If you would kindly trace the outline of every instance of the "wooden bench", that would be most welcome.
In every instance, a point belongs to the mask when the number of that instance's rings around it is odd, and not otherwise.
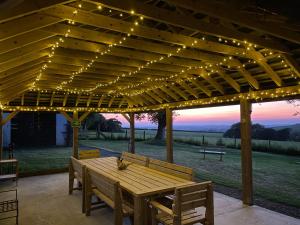
[[[18,160],[16,159],[10,159],[6,160],[0,160],[0,181],[13,180],[17,182],[18,177],[19,173],[19,169]]]
[[[179,177],[183,179],[192,181],[193,179],[193,169],[188,167],[183,166],[159,160],[150,158],[149,161],[148,167],[171,175]]]
[[[86,179],[85,186],[86,194],[85,201],[86,210],[85,208],[86,216],[90,216],[91,210],[96,209],[107,206],[107,205],[113,209],[114,209],[114,225],[123,225],[123,217],[132,217],[134,213],[133,208],[127,202],[123,200],[122,191],[119,182],[112,179],[103,175],[92,169],[87,167],[86,170]],[[102,204],[93,208],[92,207],[92,196],[95,195],[105,203],[105,205]]]
[[[223,159],[223,155],[227,154],[225,153],[227,152],[222,151],[208,150],[205,149],[198,151],[203,154],[203,159],[205,159],[206,154],[219,155],[220,155],[220,161],[224,160]],[[217,148],[216,150],[218,150]]]
[[[81,150],[79,153],[79,159],[84,159],[99,158],[100,156],[100,150],[98,149],[93,149],[91,150]]]
[[[172,207],[170,208],[154,200],[150,202],[151,211],[152,225],[156,225],[159,223],[166,225],[189,225],[201,223],[207,225],[214,225],[214,216],[213,195],[213,191],[212,184],[210,181],[208,182],[199,183],[181,187],[175,189],[175,197],[173,201]],[[206,212],[204,213],[198,209],[204,207]]]
[[[149,159],[145,156],[140,155],[127,152],[122,152],[121,158],[126,161],[130,162],[144,166],[148,166],[148,163]]]
[[[84,183],[85,179],[85,165],[82,165],[76,158],[72,157],[71,157],[70,161],[69,170],[69,194],[71,195],[73,192],[73,190],[82,190],[83,194],[85,192],[84,187],[85,187]],[[86,195],[82,194],[82,211],[84,214],[85,210],[85,205],[84,207],[85,201],[85,196]],[[75,189],[74,187],[74,180],[77,179],[78,185]]]

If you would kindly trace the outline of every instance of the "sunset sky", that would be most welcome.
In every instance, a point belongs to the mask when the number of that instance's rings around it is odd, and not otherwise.
[[[195,130],[195,127],[208,127],[210,126],[214,128],[220,126],[229,126],[234,123],[239,122],[239,105],[235,105],[233,106],[229,106],[206,108],[183,110],[176,111],[177,116],[174,117],[174,128],[182,129],[189,128],[193,127]],[[292,116],[295,114],[296,110],[295,106],[284,101],[280,101],[278,102],[273,102],[257,104],[253,104],[252,111],[252,118],[253,122],[262,124],[268,126],[286,125],[291,124],[300,123],[300,116]],[[120,115],[114,114],[104,114],[108,118],[116,118],[121,121],[124,127],[128,127],[129,125],[127,121]],[[146,120],[144,121],[136,121],[136,127],[148,128],[149,127],[156,127]]]

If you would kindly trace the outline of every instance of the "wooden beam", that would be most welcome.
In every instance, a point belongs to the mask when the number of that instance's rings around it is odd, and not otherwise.
[[[198,75],[203,78],[209,83],[218,91],[222,94],[224,95],[225,93],[223,86],[221,85],[217,82],[203,69],[201,69],[200,71],[199,69]]]
[[[298,63],[294,58],[287,54],[285,54],[283,55],[285,62],[286,60],[287,65],[288,64],[298,77],[300,77],[300,67]]]
[[[126,102],[126,98],[124,96],[120,101],[118,105],[118,106],[120,109],[125,102]]]
[[[63,106],[66,106],[67,100],[69,95],[70,94],[66,93],[63,100]]]
[[[135,122],[134,117],[135,117],[134,113],[129,113],[130,121],[130,137],[129,148],[129,152],[134,153],[135,153]]]
[[[69,3],[75,1],[73,0],[46,0],[48,1],[42,0],[35,0],[33,1],[23,1],[20,3],[16,5],[11,4],[12,8],[13,6],[13,11],[12,9],[2,10],[0,16],[0,23],[2,23],[6,22],[10,20],[14,20],[18,18],[26,16],[30,14],[36,13],[49,8],[60,4],[64,4]],[[7,6],[6,6],[6,7],[10,8]]]
[[[243,203],[247,205],[253,205],[253,189],[252,164],[252,160],[251,137],[251,104],[248,100],[244,99],[241,99],[240,102],[241,125],[241,154],[242,176],[242,183]]]
[[[166,94],[172,98],[176,101],[178,101],[180,99],[179,96],[178,96],[173,92],[166,87],[160,87],[162,88],[158,88],[161,90],[166,93]]]
[[[171,4],[183,7],[183,8],[187,8],[195,12],[199,12],[206,15],[219,18],[237,24],[265,33],[270,34],[274,36],[300,44],[300,36],[299,34],[288,29],[283,28],[278,26],[270,26],[270,24],[266,22],[257,20],[257,19],[252,17],[246,16],[242,13],[235,9],[230,7],[229,5],[222,4],[222,6],[215,4],[215,2],[203,0],[193,1],[195,0],[166,0]]]
[[[89,97],[88,96],[87,105],[85,106],[89,107],[90,104],[93,96],[91,93]]]
[[[277,74],[267,62],[267,61],[263,55],[259,52],[253,51],[250,53],[259,65],[265,70],[267,74],[273,81],[278,87],[282,86],[282,81],[278,74]],[[253,50],[255,48],[249,47]]]
[[[192,95],[196,98],[198,98],[198,94],[197,91],[196,91],[192,88],[186,83],[185,82],[184,80],[179,80],[177,83],[181,86]]]
[[[77,98],[76,99],[75,106],[77,107],[79,103],[81,95],[82,94],[78,94]]]
[[[0,24],[0,31],[1,29],[0,37],[0,41],[3,41],[10,38],[30,32],[35,30],[39,30],[40,28],[47,27],[47,26],[61,22],[63,19],[51,16],[39,14],[34,14],[27,16],[10,21]]]
[[[112,106],[114,99],[115,101],[115,96],[112,96],[108,104],[108,107],[111,107]]]
[[[238,40],[242,41],[247,40],[253,43],[267,48],[274,49],[282,51],[288,51],[285,47],[279,45],[278,43],[271,40],[267,40],[251,34],[247,34],[237,31],[239,30],[229,28],[220,24],[207,23],[197,19],[191,15],[177,13],[172,11],[139,2],[138,0],[124,0],[120,1],[116,0],[87,0],[90,2],[98,2],[102,5],[108,6],[109,8],[113,8],[117,10],[129,13],[133,9],[135,9],[137,14],[138,15],[155,20],[161,22],[171,24],[177,27],[181,27],[185,29],[197,31],[201,33],[212,35],[225,38],[229,38]],[[180,20],[177,19],[180,17]]]
[[[124,113],[120,114],[130,123],[130,116],[128,114]]]
[[[226,47],[221,44],[207,41],[203,42],[197,38],[187,36],[164,31],[157,29],[144,26],[140,25],[133,33],[133,34],[141,37],[164,42],[180,45],[185,45],[189,47],[196,48],[197,46],[195,43],[201,42],[201,46],[198,47],[203,50],[221,53],[230,55],[234,55],[242,57],[246,57],[244,49],[240,48],[233,47],[227,46]],[[48,15],[71,19],[72,18],[77,22],[106,29],[124,33],[128,33],[128,28],[132,26],[132,24],[123,20],[116,19],[98,14],[77,9],[78,13],[76,17],[73,16],[73,12],[75,8],[68,6],[61,6],[59,7],[53,7],[46,11]]]
[[[174,86],[176,85],[171,85],[170,84],[169,89],[173,90],[173,91],[184,99],[187,100],[189,99],[187,94],[178,87]]]
[[[213,67],[213,68],[227,83],[238,92],[240,92],[240,85],[229,75],[228,75],[222,67]]]
[[[18,111],[14,111],[10,113],[9,113],[7,117],[3,119],[2,117],[2,120],[1,125],[3,126],[13,118],[20,112]]]
[[[39,106],[40,97],[41,93],[39,91],[37,94],[36,106]]]
[[[55,95],[55,91],[53,91],[51,95],[50,102],[50,106],[53,106],[54,99]]]
[[[168,107],[166,110],[166,135],[167,157],[166,156],[167,162],[173,163],[173,118],[172,109],[171,111]]]
[[[73,119],[73,118],[68,115],[65,111],[61,111],[60,113],[65,117],[68,122],[72,123]]]
[[[25,105],[24,104],[25,92],[23,95],[22,93],[21,102],[21,106]]]
[[[99,99],[97,106],[98,104],[98,107],[100,107],[105,97],[103,94]]]
[[[82,114],[79,118],[79,122],[81,122],[91,113],[89,112],[84,112],[84,114]]]
[[[300,85],[291,86],[269,89],[255,90],[248,92],[232,94],[228,94],[224,96],[203,97],[199,99],[169,103],[165,103],[159,104],[143,107],[134,107],[136,108],[129,107],[125,108],[85,107],[63,107],[59,106],[55,107],[49,107],[26,106],[22,107],[18,105],[11,106],[9,105],[3,105],[1,110],[10,111],[55,111],[66,111],[71,112],[75,110],[82,112],[88,111],[93,112],[109,113],[140,112],[157,111],[163,109],[167,107],[171,109],[184,109],[205,107],[231,105],[235,104],[239,104],[241,98],[246,98],[250,101],[257,102],[273,101],[280,100],[295,99],[299,98],[300,94]],[[22,93],[17,93],[16,97],[21,95]],[[21,92],[24,92],[26,89],[21,90]],[[8,99],[7,103],[10,101]]]
[[[205,94],[210,97],[211,97],[212,93],[212,91],[210,90],[199,82],[199,81],[191,79],[190,82],[196,86],[198,88]]]
[[[255,88],[255,89],[259,89],[259,85],[258,81],[254,78],[250,72],[245,69],[241,63],[237,61],[238,67],[237,69],[242,76],[247,80],[250,85],[251,86]]]

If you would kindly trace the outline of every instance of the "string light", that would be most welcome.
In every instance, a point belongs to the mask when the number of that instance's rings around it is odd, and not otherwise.
[[[157,111],[162,110],[166,108],[177,109],[199,106],[199,107],[208,105],[217,104],[231,103],[238,102],[242,99],[252,100],[257,102],[262,101],[265,99],[270,99],[283,98],[287,97],[296,96],[300,94],[300,85],[297,86],[281,88],[259,91],[252,91],[248,93],[243,93],[224,96],[215,97],[200,99],[183,101],[183,102],[170,103],[166,103],[157,105],[141,107],[129,108],[110,108],[88,107],[59,107],[37,106],[36,107],[30,106],[14,106],[4,105],[0,103],[0,109],[7,111],[71,111],[96,112],[102,112],[119,113],[138,112]]]
[[[114,48],[121,45],[126,41],[128,37],[134,34],[135,29],[133,28],[139,26],[139,24],[138,20],[135,20],[127,33],[127,38],[126,36],[121,37],[119,40],[114,43],[109,45],[102,51],[100,53],[99,49],[93,58],[93,59],[84,65],[80,66],[80,68],[75,72],[73,72],[68,81],[64,81],[57,85],[56,89],[59,90],[65,89],[65,86],[73,82],[74,78],[80,74],[89,70],[95,63],[99,57],[109,54],[113,49]],[[84,92],[90,92],[97,89],[99,87],[105,86],[100,84],[99,84],[94,87],[94,88],[87,90],[81,91]],[[120,78],[119,75],[116,80],[108,82],[110,83],[108,84],[112,84],[117,82]],[[143,16],[138,18],[142,21],[143,20]],[[133,13],[131,10],[131,14],[134,14],[134,10]]]

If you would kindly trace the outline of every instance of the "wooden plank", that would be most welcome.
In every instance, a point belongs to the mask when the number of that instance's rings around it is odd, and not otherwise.
[[[63,107],[67,106],[66,105],[69,94],[67,93],[66,93],[63,100]]]
[[[183,99],[188,100],[189,99],[187,94],[178,87],[174,86],[176,85],[171,85],[168,87],[183,98]]]
[[[240,92],[240,85],[229,75],[228,75],[222,67],[213,67],[220,76],[233,88],[238,92]]]
[[[241,127],[241,155],[242,177],[242,185],[243,203],[247,205],[253,205],[253,188],[252,165],[252,160],[251,137],[251,104],[248,100],[244,99],[241,99],[240,102]]]
[[[245,34],[235,29],[232,29],[228,27],[217,24],[203,22],[197,19],[191,15],[176,13],[169,10],[164,9],[147,4],[144,4],[136,0],[125,0],[121,1],[115,0],[96,0],[98,2],[105,5],[127,13],[134,9],[136,10],[136,14],[144,17],[153,19],[160,22],[171,24],[177,27],[178,26],[190,30],[198,31],[201,33],[207,34],[215,36],[234,39],[242,41],[247,40],[251,42],[264,47],[278,50],[282,51],[286,51],[286,48],[270,40],[266,40],[254,35],[250,34]],[[91,2],[95,2],[95,0],[89,0],[87,1]],[[182,19],[178,20],[179,16]]]
[[[210,97],[212,96],[212,91],[210,90],[199,82],[200,81],[194,80],[193,79],[189,81],[196,86],[198,88],[205,94]]]
[[[238,55],[241,57],[245,57],[244,49],[240,48],[232,47],[218,43],[206,41],[202,41],[197,38],[192,37],[173,33],[164,31],[157,29],[139,25],[137,29],[132,33],[135,35],[146,38],[159,41],[173,43],[171,44],[184,45],[194,48],[198,46],[194,44],[200,42],[199,47],[203,50],[216,52],[225,54],[234,55]],[[58,7],[53,7],[44,12],[49,15],[56,16],[63,19],[67,18],[72,19],[81,23],[115,31],[124,33],[128,33],[128,28],[132,26],[132,24],[123,20],[113,18],[90,12],[83,10],[77,9],[78,13],[76,17],[73,16],[73,12],[75,8],[63,5]]]
[[[0,37],[0,41],[3,41],[9,38],[10,38],[30,32],[54,24],[61,22],[64,19],[60,19],[56,17],[46,15],[38,14],[34,14],[32,15],[31,15],[20,18],[0,24],[0,31],[1,29]]]
[[[10,20],[14,20],[18,18],[26,16],[30,14],[36,13],[46,9],[60,4],[64,4],[69,3],[75,1],[73,0],[46,0],[48,1],[40,0],[37,0],[33,1],[22,1],[15,5],[14,4],[10,5],[7,5],[7,10],[2,10],[0,16],[0,23],[6,22]],[[13,7],[13,10],[10,9],[10,7]]]
[[[166,148],[167,146],[166,151],[167,151],[166,158],[168,162],[172,163],[173,161],[173,116],[172,109],[171,111],[168,107],[166,110]]]
[[[50,102],[50,106],[53,106],[54,99],[55,95],[55,91],[53,91],[51,95]]]
[[[178,6],[182,6],[183,8],[187,8],[196,12],[200,12],[210,16],[219,18],[228,21],[245,26],[258,31],[269,34],[293,42],[300,44],[300,35],[290,30],[277,26],[278,27],[272,26],[268,23],[263,21],[259,21],[255,18],[243,15],[241,12],[232,8],[228,5],[223,4],[222,7],[213,3],[215,2],[210,2],[203,0],[194,1],[192,0],[166,0],[170,3]]]
[[[73,118],[69,116],[66,112],[62,111],[60,113],[65,117],[68,122],[72,123],[73,119]]]
[[[86,119],[86,117],[91,113],[89,112],[85,112],[84,114],[79,117],[79,122],[81,122]]]
[[[14,111],[10,113],[9,113],[6,118],[3,119],[2,117],[1,121],[1,125],[3,126],[13,118],[20,112],[18,111]]]
[[[97,106],[98,104],[98,107],[100,107],[105,97],[103,94],[99,99]]]

